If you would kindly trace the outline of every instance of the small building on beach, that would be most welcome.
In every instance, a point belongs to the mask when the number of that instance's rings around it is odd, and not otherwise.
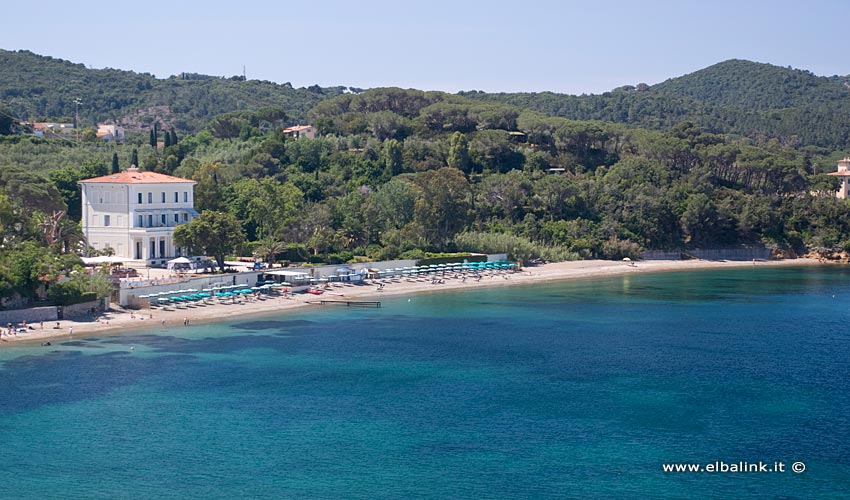
[[[275,281],[279,283],[286,283],[291,286],[293,291],[298,291],[311,285],[313,277],[309,274],[302,271],[288,270],[273,270],[263,272],[260,276],[261,280]]]

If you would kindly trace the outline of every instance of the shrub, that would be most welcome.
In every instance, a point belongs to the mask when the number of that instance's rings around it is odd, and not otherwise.
[[[555,261],[576,260],[579,256],[560,246],[551,246],[534,242],[526,238],[510,234],[498,234],[475,232],[462,232],[455,237],[455,242],[459,249],[470,251],[474,251],[491,254],[496,253],[506,253],[509,259],[521,262],[528,262],[533,259],[542,259],[548,261]]]

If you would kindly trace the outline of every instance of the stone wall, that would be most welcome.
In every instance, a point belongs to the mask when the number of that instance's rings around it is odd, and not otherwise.
[[[770,250],[764,247],[737,247],[733,248],[698,249],[678,250],[654,250],[643,252],[643,260],[678,260],[692,258],[705,260],[728,261],[768,260],[771,256]]]
[[[0,325],[5,325],[8,323],[18,324],[25,321],[29,324],[33,324],[43,321],[56,321],[62,319],[82,319],[89,318],[92,309],[101,312],[109,308],[109,303],[108,299],[88,302],[66,306],[49,306],[0,311]]]
[[[101,312],[107,308],[109,304],[106,304],[102,301],[92,301],[90,302],[81,303],[61,307],[62,319],[74,320],[81,319],[90,319],[92,308],[97,312]]]
[[[56,321],[58,318],[58,310],[57,306],[45,306],[32,308],[0,311],[0,325],[5,325],[9,323],[18,324],[25,321],[29,324],[34,324],[43,321]]]

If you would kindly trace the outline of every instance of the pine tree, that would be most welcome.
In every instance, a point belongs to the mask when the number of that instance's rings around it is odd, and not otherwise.
[[[457,168],[466,173],[469,173],[471,165],[468,140],[464,134],[456,130],[450,139],[449,152],[447,162],[449,166]]]
[[[111,173],[114,174],[118,174],[120,170],[118,157],[117,153],[113,153],[112,162],[112,168]]]

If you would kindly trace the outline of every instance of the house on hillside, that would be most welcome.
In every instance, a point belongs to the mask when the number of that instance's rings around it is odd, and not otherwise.
[[[315,138],[316,132],[316,127],[309,125],[295,125],[297,126],[288,127],[284,129],[284,134],[297,139],[301,137],[304,137],[312,139]]]
[[[175,245],[173,238],[174,227],[192,221],[198,215],[193,206],[193,190],[195,181],[152,172],[141,171],[133,165],[128,171],[80,181],[82,192],[82,229],[89,246],[99,250],[112,247],[116,256],[125,258],[137,267],[165,267],[168,260],[185,255],[185,250]]]
[[[838,177],[841,183],[839,188],[836,193],[836,197],[843,200],[848,198],[848,192],[850,192],[850,158],[845,158],[838,161],[838,168],[837,172],[829,173],[830,176]]]
[[[123,128],[113,124],[98,124],[98,128],[96,134],[98,138],[108,142],[124,143],[125,137],[125,132]]]
[[[33,133],[37,136],[41,137],[50,136],[65,136],[73,134],[75,130],[72,123],[39,122],[34,122],[32,126]]]

